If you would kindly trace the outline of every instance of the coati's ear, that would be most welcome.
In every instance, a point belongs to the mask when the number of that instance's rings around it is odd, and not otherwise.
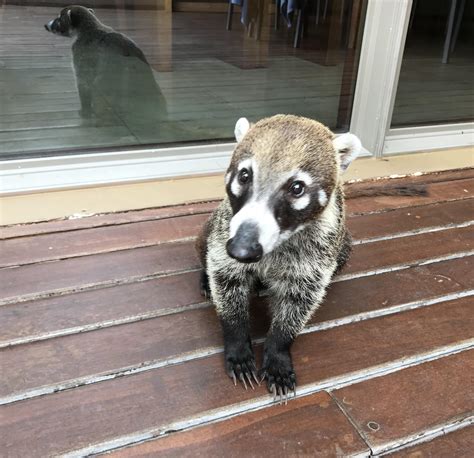
[[[337,153],[339,154],[341,171],[344,172],[349,166],[352,162],[360,153],[362,149],[361,143],[358,137],[354,135],[349,133],[344,134],[340,135],[333,140],[333,145]]]
[[[95,15],[95,11],[91,8],[88,8],[88,11],[93,14]]]
[[[248,131],[249,130],[251,126],[247,118],[241,117],[236,123],[234,131],[234,134],[237,142],[240,142]]]

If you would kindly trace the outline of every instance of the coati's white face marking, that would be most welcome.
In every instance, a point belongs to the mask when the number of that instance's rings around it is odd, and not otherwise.
[[[310,197],[309,195],[305,195],[291,203],[292,207],[296,210],[302,210],[308,206],[310,202]]]
[[[328,199],[326,192],[325,193],[324,189],[320,189],[318,192],[318,196],[319,202],[322,207],[326,206]]]
[[[295,176],[294,181],[299,181],[303,183],[305,187],[310,186],[313,182],[312,177],[307,173],[303,171],[296,171],[289,174],[289,177]],[[291,203],[292,207],[296,210],[302,210],[307,207],[310,203],[311,197],[309,194],[305,194]]]
[[[230,188],[231,193],[236,197],[238,197],[242,194],[243,186],[239,181],[239,175],[241,171],[245,169],[247,170],[251,170],[254,178],[254,180],[257,172],[257,167],[252,159],[246,159],[239,164],[237,169],[237,173],[235,174],[232,182]],[[226,185],[230,179],[231,171],[227,174],[229,178],[226,177]]]

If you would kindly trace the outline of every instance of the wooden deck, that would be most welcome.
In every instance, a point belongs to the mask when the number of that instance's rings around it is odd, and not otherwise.
[[[199,294],[197,261],[192,241],[215,202],[1,228],[0,317],[0,456],[12,457],[42,457],[69,453],[75,456],[109,453],[113,456],[370,456],[394,452],[394,456],[471,457],[474,448],[472,375],[474,370],[474,169],[398,179],[402,182],[427,183],[429,197],[403,198],[384,197],[348,199],[348,224],[356,241],[352,257],[344,271],[335,279],[325,302],[296,341],[292,353],[298,378],[297,397],[284,405],[275,404],[263,385],[254,390],[235,387],[224,372],[221,333],[214,309]],[[262,298],[253,305],[257,358],[268,323]]]

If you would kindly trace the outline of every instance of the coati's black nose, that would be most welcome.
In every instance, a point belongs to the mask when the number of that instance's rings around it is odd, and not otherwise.
[[[49,32],[54,32],[54,28],[53,27],[55,26],[55,22],[57,22],[57,19],[52,19],[52,20],[48,22],[48,23],[44,25],[45,29]]]
[[[249,223],[244,223],[239,228],[237,232],[233,238],[229,239],[226,245],[227,253],[233,258],[240,262],[248,263],[257,262],[263,257],[263,249],[261,245],[258,241],[258,229],[253,225]]]

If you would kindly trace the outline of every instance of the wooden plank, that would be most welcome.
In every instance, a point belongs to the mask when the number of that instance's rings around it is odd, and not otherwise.
[[[159,246],[135,249],[52,262],[5,269],[1,271],[2,279],[0,286],[0,302],[8,302],[19,296],[26,297],[44,293],[48,295],[69,291],[76,291],[86,288],[115,284],[136,279],[142,279],[152,275],[159,275],[184,270],[198,269],[199,265],[193,242],[181,242],[183,243],[164,244]],[[25,284],[25,277],[29,281]]]
[[[443,435],[435,438],[428,442],[426,442],[389,454],[390,458],[429,458],[444,457],[471,458],[474,447],[474,427],[470,426]]]
[[[0,346],[8,341],[38,337],[44,335],[54,336],[74,332],[82,332],[88,329],[105,327],[129,321],[135,321],[178,311],[182,308],[198,304],[204,301],[197,286],[199,281],[199,272],[189,272],[146,281],[61,296],[0,307],[0,321],[2,325],[0,332]]]
[[[95,255],[50,262],[2,269],[3,282],[0,286],[0,303],[7,303],[31,299],[36,295],[42,296],[77,291],[83,289],[137,280],[147,276],[173,272],[185,269],[195,269],[199,267],[193,241],[175,243]],[[471,226],[403,238],[403,243],[396,239],[355,246],[352,256],[343,272],[344,275],[371,271],[379,269],[397,268],[404,264],[411,264],[439,257],[465,252],[474,249],[474,232]],[[31,279],[27,285],[24,281],[25,278]]]
[[[447,261],[391,272],[384,274],[359,278],[331,284],[328,290],[328,294],[321,308],[315,313],[311,323],[322,322],[339,319],[347,316],[395,307],[401,304],[418,303],[425,303],[447,294],[457,294],[463,291],[471,290],[474,286],[474,280],[470,274],[474,266],[474,255],[464,258]]]
[[[123,449],[110,454],[115,457],[150,456],[177,457],[214,457],[227,456],[258,457],[270,455],[275,457],[292,456],[307,456],[324,458],[330,456],[351,456],[370,453],[368,448],[327,392],[321,392],[313,395],[297,399],[286,406],[273,406],[210,425],[193,429],[185,432],[172,434],[161,439],[147,442],[134,447]]]
[[[209,215],[192,215],[116,226],[112,226],[33,236],[0,241],[0,251],[2,255],[0,267],[14,266],[100,253],[147,246],[196,237]],[[367,239],[373,237],[388,237],[404,231],[417,231],[435,226],[454,226],[474,219],[474,198],[465,200],[418,207],[412,210],[395,210],[388,213],[361,216],[348,219],[348,227],[355,239]]]
[[[189,215],[209,213],[215,209],[217,205],[216,201],[204,202],[140,210],[104,214],[85,217],[74,219],[65,219],[29,224],[6,226],[0,226],[0,238],[4,239],[42,234],[70,231],[89,228],[101,227],[145,221],[149,221]]]
[[[474,249],[474,233],[473,226],[417,235],[402,238],[356,245],[353,250],[353,254],[342,272],[342,276],[357,272],[371,272],[381,269],[389,269],[404,265],[418,264],[432,258],[453,255],[457,253],[468,252]]]
[[[474,397],[472,393],[472,375],[474,371],[474,350],[471,350],[419,365],[384,376],[352,385],[333,392],[340,405],[348,414],[369,445],[373,453],[380,453],[394,448],[414,440],[424,431],[470,416],[474,410]]]
[[[86,333],[78,333],[60,338],[46,340],[30,345],[20,345],[4,350],[0,371],[8,371],[8,379],[0,388],[0,396],[4,397],[50,384],[59,384],[83,377],[93,377],[99,374],[119,372],[146,361],[164,360],[179,357],[180,354],[220,347],[222,343],[221,330],[213,307],[189,311]],[[2,340],[16,331],[24,335],[41,326],[51,332],[62,328],[66,319],[73,323],[97,320],[97,314],[101,312],[112,320],[132,314],[140,305],[151,312],[153,303],[157,312],[180,307],[200,300],[196,280],[189,274],[154,281],[130,285],[134,288],[119,287],[111,294],[108,289],[84,293],[98,302],[81,303],[81,298],[76,295],[49,300],[54,306],[49,310],[44,310],[44,304],[29,303],[0,308],[0,318],[6,317],[2,327]],[[333,284],[323,307],[313,315],[310,325],[349,318],[361,314],[374,312],[421,300],[429,301],[446,294],[456,294],[474,287],[474,280],[469,274],[474,266],[474,256],[468,259],[452,261],[436,267],[417,268],[405,273],[396,272],[384,275],[380,278],[371,277]],[[260,301],[256,301],[252,310],[253,337],[258,338],[264,336],[269,326],[268,318]],[[185,281],[193,279],[193,283],[184,286]],[[58,302],[67,308],[58,310]],[[28,377],[23,377],[26,369]]]
[[[474,199],[466,199],[457,201],[444,202],[410,208],[397,209],[387,212],[361,216],[348,217],[347,224],[352,235],[355,240],[363,240],[408,232],[414,232],[433,227],[453,226],[474,220]]]
[[[470,179],[466,179],[449,182],[441,182],[429,184],[427,187],[428,195],[424,197],[396,197],[390,196],[368,197],[362,197],[348,200],[347,205],[348,212],[353,215],[362,214],[369,212],[385,211],[389,209],[412,207],[420,205],[425,205],[444,201],[457,200],[461,198],[470,198],[474,196],[474,180]],[[398,185],[403,185],[403,182],[397,182]]]
[[[254,391],[233,386],[223,371],[222,354],[116,379],[3,406],[3,415],[0,419],[0,448],[14,456],[44,456],[84,447],[121,436],[140,432],[140,437],[149,437],[159,431],[173,429],[173,422],[215,409],[223,409],[265,394],[266,390],[263,386]],[[446,345],[451,345],[472,337],[473,322],[472,301],[463,299],[403,313],[365,321],[325,331],[300,336],[293,346],[293,357],[300,387],[347,374],[368,369],[392,361],[420,355]],[[212,414],[226,416],[226,410]]]
[[[154,245],[189,239],[195,237],[209,216],[205,215],[191,215],[132,224],[104,227],[71,232],[40,235],[0,241],[0,251],[2,255],[0,267],[14,266],[87,255]]]
[[[135,321],[177,311],[181,308],[200,303],[203,299],[198,290],[198,271],[170,276],[158,279],[66,295],[41,300],[31,301],[0,307],[0,346],[12,341],[29,339],[34,340],[77,332],[84,330],[109,326],[119,323]],[[470,274],[474,269],[474,257],[472,256],[369,277],[364,277],[332,284],[322,307],[313,315],[312,324],[345,318],[354,315],[368,313],[415,302],[433,300],[442,296],[457,294],[474,288],[474,278]],[[261,316],[264,327],[268,321]]]

